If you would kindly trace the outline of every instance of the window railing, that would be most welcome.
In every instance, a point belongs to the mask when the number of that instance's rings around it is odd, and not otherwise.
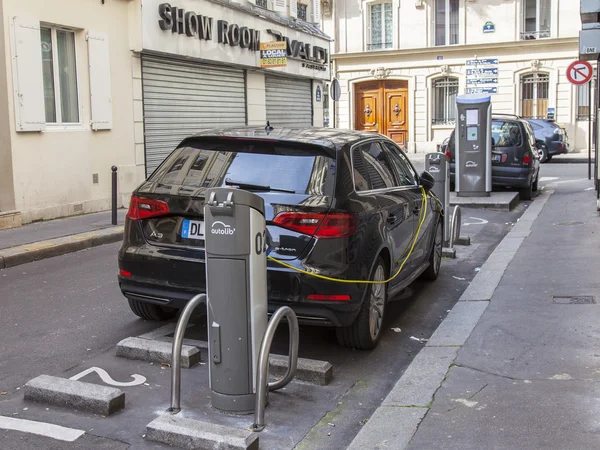
[[[552,33],[548,30],[544,31],[533,31],[521,32],[520,37],[521,40],[533,40],[550,38]]]
[[[368,50],[374,50],[391,49],[393,45],[394,44],[390,42],[388,43],[376,43],[368,44],[367,47]]]
[[[297,2],[297,18],[304,21],[307,21],[308,15],[307,11],[308,9],[308,5],[303,3]]]

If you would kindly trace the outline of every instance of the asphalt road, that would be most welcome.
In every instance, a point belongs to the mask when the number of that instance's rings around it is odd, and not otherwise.
[[[12,415],[18,406],[26,406],[18,389],[29,380],[41,374],[58,375],[89,367],[90,363],[111,353],[118,342],[128,336],[136,336],[156,328],[163,323],[150,323],[136,318],[121,295],[116,280],[116,254],[119,244],[113,244],[0,271],[0,391],[7,393],[0,397],[0,415]],[[458,248],[458,260],[444,260],[441,277],[433,285],[418,281],[401,297],[389,306],[383,338],[378,348],[371,352],[359,352],[341,348],[336,344],[332,330],[321,328],[302,328],[300,357],[331,361],[335,368],[334,377],[352,381],[339,397],[337,409],[322,411],[321,423],[305,431],[306,435],[296,448],[320,449],[325,448],[345,449],[424,344],[418,340],[429,338],[468,285],[488,256],[521,214],[528,203],[523,203],[512,213],[463,209],[463,235],[471,235],[473,246]],[[47,439],[10,431],[0,431],[4,448],[129,448],[145,448],[140,429],[128,429],[128,415],[124,414],[119,418],[123,431],[118,437],[86,435],[67,447]],[[584,165],[553,165],[543,166],[542,176],[549,178],[543,185],[585,177],[588,171]],[[287,352],[286,331],[282,330],[275,342],[275,352]],[[26,411],[18,414],[27,419]]]

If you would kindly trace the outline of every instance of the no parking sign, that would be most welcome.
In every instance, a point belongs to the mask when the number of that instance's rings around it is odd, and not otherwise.
[[[583,85],[589,82],[593,75],[593,69],[590,63],[586,61],[577,61],[571,64],[570,64],[567,70],[567,78],[572,84],[577,85]]]

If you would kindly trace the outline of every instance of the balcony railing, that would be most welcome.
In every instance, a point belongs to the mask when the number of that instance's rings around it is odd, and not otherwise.
[[[256,0],[256,6],[266,9],[268,8],[268,0]]]
[[[389,43],[375,43],[369,44],[367,45],[367,49],[371,51],[372,50],[376,50],[391,49],[393,45],[391,42]]]
[[[526,32],[521,32],[520,36],[521,40],[533,40],[549,38],[551,37],[551,35],[550,31],[528,31]]]

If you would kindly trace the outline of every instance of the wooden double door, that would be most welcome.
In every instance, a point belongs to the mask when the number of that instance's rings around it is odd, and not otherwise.
[[[399,144],[405,143],[408,139],[408,81],[371,81],[355,85],[355,129],[376,132],[387,136]]]

